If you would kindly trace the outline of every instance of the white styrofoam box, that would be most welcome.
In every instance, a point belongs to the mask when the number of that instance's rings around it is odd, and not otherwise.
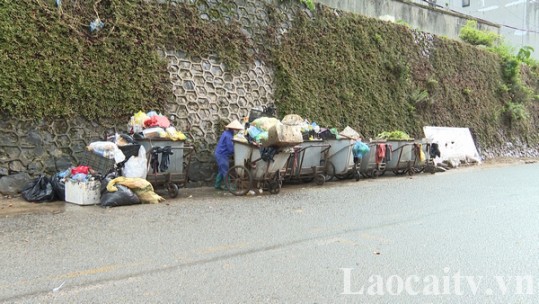
[[[78,182],[74,180],[68,179],[65,183],[65,201],[71,203],[79,205],[94,205],[100,203],[100,187],[101,185],[99,181]]]

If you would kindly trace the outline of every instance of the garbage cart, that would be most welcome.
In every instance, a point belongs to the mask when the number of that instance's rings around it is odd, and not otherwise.
[[[188,181],[188,173],[192,155],[194,151],[194,146],[186,145],[184,141],[174,141],[162,139],[142,139],[136,141],[145,148],[148,162],[148,172],[146,178],[155,188],[162,187],[166,187],[171,198],[177,197],[180,188],[185,187]]]
[[[330,146],[328,158],[328,164],[330,172],[334,172],[333,174],[336,178],[341,179],[349,178],[353,177],[357,181],[360,179],[359,164],[357,161],[354,161],[353,151],[353,147],[356,141],[352,139],[328,139],[327,142]]]
[[[364,155],[360,163],[360,174],[364,177],[376,178],[384,173],[386,169],[386,162],[388,146],[385,140],[383,141],[377,140],[379,141],[373,141],[369,143],[365,143],[369,146],[369,151]]]
[[[284,179],[285,182],[312,182],[314,179],[317,185],[322,185],[334,175],[334,168],[330,166],[328,159],[329,151],[331,146],[321,140],[314,140],[312,141],[306,141],[294,147],[287,162]]]
[[[234,166],[229,169],[225,181],[229,192],[237,196],[244,195],[254,187],[269,190],[270,194],[275,194],[279,193],[282,186],[283,175],[286,163],[290,155],[289,148],[285,147],[279,148],[263,148],[251,143],[234,140]]]
[[[418,165],[418,157],[416,157],[416,142],[413,140],[390,140],[386,141],[387,149],[386,153],[389,153],[389,157],[386,157],[386,164],[385,171],[390,171],[397,175],[402,175],[406,174],[413,175],[416,171],[416,165]]]

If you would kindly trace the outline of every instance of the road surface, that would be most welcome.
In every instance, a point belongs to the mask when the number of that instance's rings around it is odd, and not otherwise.
[[[386,177],[374,180],[333,182],[321,187],[307,185],[283,188],[280,194],[238,198],[226,194],[196,190],[168,203],[103,209],[99,207],[66,205],[64,212],[26,215],[8,215],[0,220],[0,302],[15,303],[401,303],[538,303],[539,296],[539,163],[513,166],[488,166],[460,169],[434,175],[422,174],[411,177]]]

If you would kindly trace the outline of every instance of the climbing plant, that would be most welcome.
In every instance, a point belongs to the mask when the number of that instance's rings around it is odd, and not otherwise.
[[[158,51],[171,50],[183,50],[191,56],[204,56],[216,54],[232,70],[237,69],[240,63],[250,62],[249,44],[238,23],[232,20],[226,23],[222,20],[207,21],[200,18],[196,6],[169,1],[131,1],[109,0],[75,1],[18,0],[0,2],[0,63],[0,106],[4,114],[17,117],[38,118],[73,117],[79,115],[91,119],[123,117],[141,109],[160,109],[170,94],[170,82],[165,61]]]
[[[425,38],[413,29],[356,15],[339,12],[338,16],[331,10],[320,7],[314,18],[303,13],[297,16],[291,29],[285,36],[275,54],[276,72],[276,101],[282,113],[297,113],[324,126],[334,126],[340,128],[350,125],[367,137],[373,137],[380,132],[397,129],[406,131],[415,137],[421,137],[423,125],[468,127],[473,129],[482,144],[487,145],[503,142],[499,130],[503,128],[504,117],[502,113],[507,109],[506,102],[512,92],[507,85],[507,91],[501,90],[507,72],[502,68],[505,61],[496,53],[441,37]],[[518,116],[523,112],[522,107],[518,107]]]
[[[415,118],[406,95],[414,89],[410,82],[412,76],[408,62],[417,58],[411,33],[406,27],[396,27],[390,24],[354,15],[344,14],[338,17],[330,11],[322,8],[313,19],[303,13],[297,17],[291,30],[285,37],[277,53],[276,90],[276,98],[281,112],[299,114],[316,121],[323,126],[343,127],[349,125],[357,128],[365,134],[375,135],[386,129],[402,129],[417,133],[419,130],[414,122]],[[397,47],[408,44],[409,48]]]
[[[462,27],[460,31],[459,36],[462,40],[473,45],[494,46],[497,41],[501,39],[500,35],[490,31],[482,30],[478,29],[478,25],[476,20],[468,20],[466,24]]]

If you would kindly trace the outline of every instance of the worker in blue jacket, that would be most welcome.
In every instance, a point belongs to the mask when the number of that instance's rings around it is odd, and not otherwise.
[[[215,189],[222,190],[221,185],[227,175],[229,167],[229,162],[230,156],[234,154],[234,148],[232,140],[235,132],[243,129],[243,125],[237,120],[235,120],[226,126],[226,130],[222,134],[219,140],[216,148],[214,153],[218,167],[218,173],[214,184]]]

